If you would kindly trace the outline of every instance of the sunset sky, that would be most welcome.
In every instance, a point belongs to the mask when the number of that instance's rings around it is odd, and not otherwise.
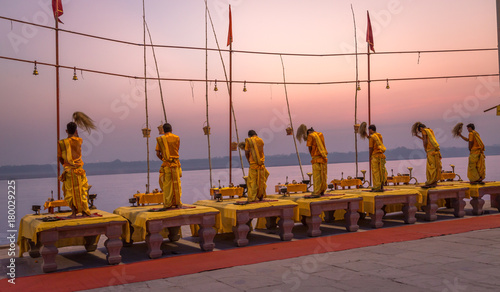
[[[354,29],[350,4],[354,6],[357,28],[358,52],[366,53],[366,10],[370,11],[376,52],[413,51],[483,48],[497,48],[497,26],[494,0],[378,0],[343,1],[255,0],[208,0],[219,44],[225,49],[228,29],[228,4],[232,6],[234,50],[317,54],[354,53]],[[500,118],[492,111],[483,114],[484,109],[500,104],[499,79],[494,77],[407,81],[392,81],[388,91],[385,82],[372,82],[372,122],[376,124],[388,149],[404,146],[410,148],[421,147],[421,141],[410,136],[410,126],[419,120],[437,132],[438,141],[444,147],[467,147],[466,143],[452,138],[450,132],[456,122],[473,123],[487,146],[500,144],[498,129]],[[146,141],[141,132],[146,122],[143,81],[77,71],[78,81],[72,81],[73,70],[61,69],[61,138],[65,137],[64,129],[74,111],[83,111],[96,120],[100,128],[90,136],[84,133],[84,162],[146,160]],[[39,76],[32,75],[33,64],[0,59],[1,102],[0,107],[0,165],[46,164],[56,162],[55,67],[38,65]],[[303,123],[324,133],[328,152],[345,152],[354,150],[353,128],[355,84],[330,85],[287,85],[294,127]],[[293,138],[284,134],[289,122],[283,85],[249,84],[245,93],[241,82],[233,85],[233,101],[241,141],[252,128],[264,139],[266,154],[288,154],[294,152]],[[391,54],[371,54],[371,79],[483,74],[498,74],[498,51],[478,52]],[[63,0],[64,13],[61,17],[63,29],[136,43],[143,42],[142,1],[104,0]],[[204,82],[161,81],[168,120],[181,140],[181,158],[207,158],[207,140],[203,133],[206,106]],[[138,76],[143,76],[143,48],[60,32],[60,65]],[[203,0],[166,1],[162,0],[146,0],[146,18],[155,44],[182,46],[205,47],[205,5]],[[0,19],[0,56],[55,64],[55,32],[51,30]],[[355,57],[309,57],[283,56],[288,82],[355,81]],[[212,132],[212,156],[228,156],[228,98],[221,61],[218,52],[209,52],[208,79],[219,79],[217,92],[213,91],[214,83],[209,86],[209,115]],[[156,52],[161,78],[205,79],[205,51],[157,48]],[[280,56],[233,53],[233,81],[283,82]],[[1,16],[54,26],[49,0],[0,0]],[[148,81],[149,120],[152,130],[149,149],[154,150],[157,127],[164,120],[157,81]],[[367,121],[367,83],[362,83],[358,95],[358,122]],[[359,58],[359,80],[367,79],[367,57],[362,54]],[[150,48],[147,59],[149,76],[157,76]],[[215,39],[209,24],[208,48],[216,48]],[[367,141],[360,141],[359,148],[367,151]],[[228,71],[228,53],[222,53]],[[299,151],[306,152],[306,145],[300,144]]]

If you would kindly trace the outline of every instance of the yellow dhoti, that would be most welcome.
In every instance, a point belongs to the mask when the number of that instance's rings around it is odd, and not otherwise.
[[[266,197],[266,192],[267,184],[266,184],[269,174],[267,170],[264,165],[260,166],[255,165],[250,167],[247,181],[248,195],[248,201],[255,201],[258,199],[260,200]]]
[[[165,208],[169,208],[173,206],[181,206],[181,197],[182,193],[180,176],[182,176],[182,172],[181,167],[175,167],[161,167],[160,170],[159,183],[163,193],[163,202]]]
[[[484,153],[474,153],[476,154],[471,153],[469,156],[469,161],[468,165],[467,176],[470,182],[478,181],[480,180],[484,180],[485,178],[485,157]]]
[[[65,167],[65,169],[60,179],[63,183],[63,187],[64,199],[67,203],[72,209],[76,210],[76,213],[80,213],[90,215],[88,204],[88,189],[89,189],[87,177],[84,169],[80,167],[78,168]]]
[[[440,152],[435,150],[427,151],[426,179],[428,180],[424,183],[427,185],[433,184],[438,182],[440,178],[442,170],[441,156]]]
[[[385,164],[386,164],[386,158],[384,154],[378,154],[376,155],[372,155],[371,160],[372,180],[373,188],[374,190],[378,190],[382,189],[383,186],[387,180],[387,172]]]
[[[327,189],[327,163],[314,163],[312,164],[313,176],[313,182],[314,190],[312,195],[320,195],[324,193]]]

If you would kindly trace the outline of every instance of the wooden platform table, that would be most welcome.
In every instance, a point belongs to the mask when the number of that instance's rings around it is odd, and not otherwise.
[[[304,194],[298,195],[283,196],[278,194],[268,196],[269,199],[281,199],[295,201],[298,205],[298,214],[301,219],[301,222],[308,227],[307,235],[313,237],[321,235],[320,226],[322,222],[322,217],[324,217],[324,221],[329,222],[333,221],[335,218],[334,214],[335,210],[345,210],[343,217],[346,223],[346,231],[354,232],[359,229],[358,221],[360,216],[358,211],[362,202],[362,197],[355,195],[347,195],[343,194],[323,196],[319,198],[310,198],[304,197]]]
[[[485,184],[470,184],[470,182],[454,182],[452,183],[458,187],[464,187],[468,188],[465,193],[465,198],[470,198],[470,203],[474,209],[472,211],[473,215],[482,215],[484,212],[483,208],[485,203],[483,196],[486,195],[490,195],[490,199],[491,207],[497,209],[500,213],[500,182],[485,182]],[[451,183],[450,181],[445,183]]]
[[[184,204],[182,208],[178,208],[168,209],[164,211],[156,211],[164,207],[161,205],[156,205],[133,207],[121,207],[114,210],[114,213],[122,216],[129,221],[132,231],[130,237],[130,242],[146,241],[147,245],[147,254],[151,259],[161,257],[162,253],[161,246],[164,237],[168,237],[171,242],[177,241],[181,238],[180,231],[182,225],[199,225],[200,248],[204,251],[212,251],[214,247],[213,239],[216,233],[214,227],[216,227],[216,217],[219,216],[219,211],[213,208]],[[155,210],[155,212],[150,211]]]
[[[279,228],[279,235],[281,240],[286,241],[291,240],[293,236],[292,229],[294,225],[293,217],[294,213],[294,209],[298,204],[288,200],[271,200],[267,199],[261,202],[252,203],[244,205],[236,205],[235,202],[244,200],[231,199],[220,202],[213,200],[203,200],[195,202],[194,205],[201,206],[211,207],[220,211],[220,224],[219,233],[233,233],[235,237],[234,242],[237,246],[244,246],[248,244],[247,236],[250,230],[250,224],[252,219],[257,218],[266,218],[267,223],[266,226],[268,229]],[[278,217],[281,219],[276,223]]]
[[[421,206],[425,214],[424,220],[433,221],[437,220],[437,211],[439,207],[438,202],[440,200],[447,199],[451,199],[451,206],[454,210],[454,217],[460,218],[464,216],[465,212],[464,208],[466,203],[465,203],[464,199],[469,188],[461,185],[439,183],[437,187],[433,188],[422,188],[421,185],[395,186],[391,186],[394,188],[417,190],[422,196],[422,202]]]
[[[362,199],[362,204],[359,212],[368,214],[371,218],[370,226],[373,228],[379,228],[383,226],[383,216],[385,215],[384,206],[401,205],[404,217],[403,221],[407,224],[412,224],[416,222],[415,214],[417,209],[414,205],[421,200],[421,195],[416,190],[401,190],[393,189],[391,185],[391,188],[387,188],[384,192],[372,192],[368,189],[346,190],[338,190],[327,192],[329,194],[343,193],[347,195],[359,195]]]
[[[109,264],[117,264],[121,262],[121,258],[120,251],[123,244],[120,236],[123,234],[127,235],[129,231],[127,220],[120,216],[102,211],[98,210],[93,210],[92,214],[98,214],[98,216],[87,217],[74,219],[67,219],[49,222],[45,222],[39,219],[50,217],[67,218],[72,212],[63,213],[35,215],[26,215],[21,219],[18,242],[19,248],[19,256],[22,257],[24,252],[29,251],[29,255],[34,258],[42,256],[43,261],[42,268],[43,272],[52,272],[57,270],[57,264],[55,260],[58,253],[58,247],[80,245],[84,245],[87,251],[91,252],[96,250],[99,237],[102,233],[108,238],[104,244],[107,250],[107,254],[106,258]]]

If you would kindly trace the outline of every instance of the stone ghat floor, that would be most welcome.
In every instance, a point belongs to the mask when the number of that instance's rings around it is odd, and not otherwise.
[[[444,292],[474,291],[498,291],[500,284],[498,273],[500,269],[500,228],[415,240],[313,255],[216,270],[181,276],[89,290],[93,292],[102,291],[224,291],[268,291],[272,292],[289,291],[437,291]]]

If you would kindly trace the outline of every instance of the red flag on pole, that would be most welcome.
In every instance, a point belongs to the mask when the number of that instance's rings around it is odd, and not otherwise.
[[[229,26],[228,33],[227,46],[228,46],[233,42],[232,25],[232,20],[231,9],[231,5],[229,5]]]
[[[63,13],[63,11],[62,0],[52,0],[52,6],[55,18],[58,22],[63,23],[59,18]]]
[[[369,13],[367,10],[367,29],[366,42],[369,43],[370,50],[374,52],[375,53],[374,47],[374,43],[373,36],[372,27],[370,19]]]

